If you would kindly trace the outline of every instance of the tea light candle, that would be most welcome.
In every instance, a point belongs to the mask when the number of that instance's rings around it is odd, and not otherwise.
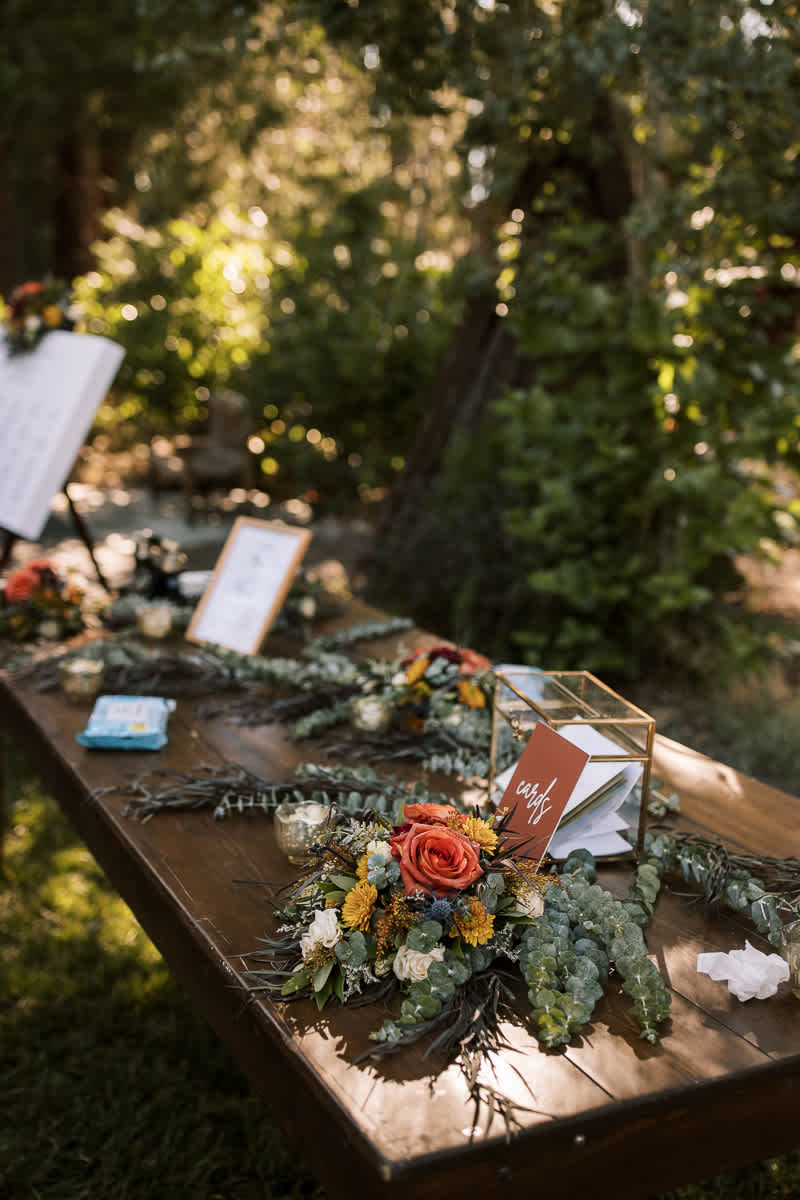
[[[171,632],[173,621],[170,606],[164,603],[139,606],[136,612],[137,624],[140,632],[146,637],[156,639],[165,637]]]
[[[94,700],[102,688],[104,673],[104,665],[101,660],[78,657],[65,660],[60,663],[59,668],[61,687],[67,697],[74,702]]]
[[[331,825],[332,808],[317,802],[300,800],[302,801],[284,801],[275,811],[275,833],[277,844],[292,864],[301,865],[308,860],[311,848]]]

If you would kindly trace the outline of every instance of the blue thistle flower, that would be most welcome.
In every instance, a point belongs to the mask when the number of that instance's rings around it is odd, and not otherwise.
[[[434,898],[425,908],[423,913],[424,919],[435,921],[442,925],[443,929],[447,932],[452,924],[454,909],[450,901],[444,898]]]

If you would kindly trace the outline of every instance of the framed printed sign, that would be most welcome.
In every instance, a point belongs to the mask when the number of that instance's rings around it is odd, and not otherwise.
[[[281,523],[241,517],[236,520],[226,541],[211,578],[195,611],[186,633],[189,641],[213,644],[245,654],[257,654],[276,618],[312,537],[311,531]]]

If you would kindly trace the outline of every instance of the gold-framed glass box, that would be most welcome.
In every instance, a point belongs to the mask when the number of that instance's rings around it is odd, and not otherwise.
[[[542,721],[590,755],[551,844],[552,857],[564,858],[571,848],[582,844],[599,859],[637,857],[643,849],[655,733],[655,719],[586,671],[548,671],[526,666],[503,666],[496,670],[490,758],[489,796],[495,803],[501,797],[515,765],[536,725]]]

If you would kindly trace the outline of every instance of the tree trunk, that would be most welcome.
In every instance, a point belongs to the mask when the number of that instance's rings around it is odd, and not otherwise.
[[[94,128],[83,126],[61,142],[56,151],[56,183],[52,208],[53,240],[52,273],[68,281],[88,270],[92,264],[90,247],[98,236],[102,203],[99,161]]]
[[[22,237],[17,216],[17,209],[10,176],[9,161],[7,146],[0,144],[0,295],[7,298],[12,289],[22,280],[22,273],[24,269],[22,251]]]

